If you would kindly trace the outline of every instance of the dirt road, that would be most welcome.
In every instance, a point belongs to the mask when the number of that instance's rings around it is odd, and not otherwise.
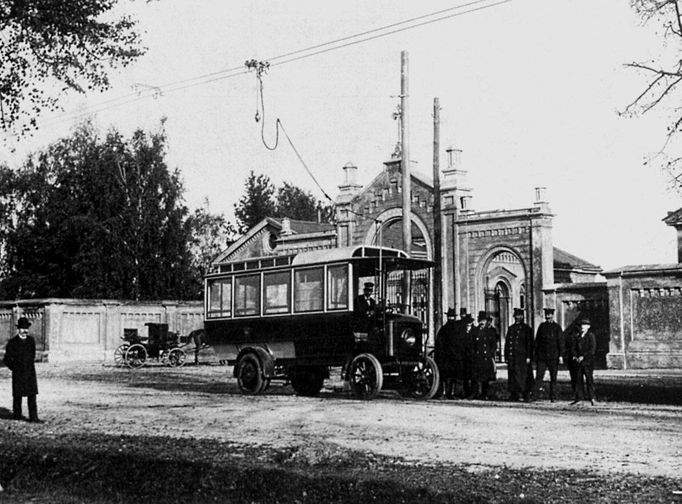
[[[556,469],[582,468],[605,474],[632,474],[678,478],[682,472],[682,406],[676,405],[635,404],[620,402],[600,402],[595,405],[570,406],[567,399],[554,403],[539,401],[529,404],[500,401],[443,401],[416,402],[403,399],[389,391],[369,403],[350,399],[329,381],[319,398],[296,397],[289,386],[274,385],[261,397],[240,396],[230,368],[214,365],[188,366],[184,368],[146,367],[135,371],[94,364],[39,364],[39,407],[46,424],[36,425],[6,421],[0,422],[0,429],[36,430],[36,435],[47,437],[73,433],[98,433],[209,439],[275,447],[315,447],[299,451],[312,457],[324,456],[324,446],[370,452],[426,464],[443,463],[467,464],[470,472],[498,467]],[[11,392],[8,369],[0,369],[0,394],[9,408]],[[0,410],[5,418],[10,414],[7,408]]]

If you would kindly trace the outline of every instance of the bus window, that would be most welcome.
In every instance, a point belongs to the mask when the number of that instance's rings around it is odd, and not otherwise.
[[[290,311],[290,271],[282,272],[268,273],[264,274],[264,281],[263,283],[265,296],[264,299],[264,314],[287,313]]]
[[[295,312],[319,311],[323,309],[323,292],[322,288],[323,278],[323,267],[295,271],[295,286],[294,290],[295,302]]]
[[[260,311],[260,275],[254,275],[235,277],[235,315],[239,316],[258,315]]]
[[[348,309],[348,265],[328,266],[328,276],[327,280],[328,290],[328,309],[333,310]]]
[[[209,304],[208,311],[209,317],[228,317],[231,315],[232,287],[231,278],[212,281],[209,285]]]

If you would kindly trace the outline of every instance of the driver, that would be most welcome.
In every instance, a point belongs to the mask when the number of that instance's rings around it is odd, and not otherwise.
[[[360,320],[367,321],[374,318],[377,307],[376,301],[373,297],[374,283],[368,282],[364,284],[363,292],[357,299],[355,305],[355,310],[356,314]]]

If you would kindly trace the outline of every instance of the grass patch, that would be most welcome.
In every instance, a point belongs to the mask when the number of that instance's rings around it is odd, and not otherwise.
[[[232,503],[350,503],[365,502],[408,503],[453,503],[470,504],[489,503],[594,502],[607,503],[640,502],[671,502],[681,482],[667,478],[649,478],[626,475],[620,478],[581,471],[549,471],[477,468],[446,465],[414,465],[400,459],[353,451],[328,443],[279,450],[265,446],[250,446],[202,440],[155,437],[73,435],[44,438],[0,432],[0,482],[4,488],[3,501],[67,504],[85,502],[98,504],[141,502],[156,504],[221,502]]]

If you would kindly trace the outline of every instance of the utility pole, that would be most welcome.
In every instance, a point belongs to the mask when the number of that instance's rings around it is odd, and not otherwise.
[[[409,66],[408,51],[401,51],[401,140],[402,144],[401,155],[402,191],[402,213],[403,249],[409,255],[411,255],[412,236],[411,235],[411,181],[409,161],[409,109],[408,105],[409,91],[409,82],[408,78]]]
[[[435,263],[434,270],[434,325],[434,330],[438,330],[442,322],[442,234],[440,180],[440,112],[439,97],[434,97],[434,106],[433,116],[434,124],[433,155],[433,183],[434,197],[433,212],[434,234],[434,253],[433,258]]]

